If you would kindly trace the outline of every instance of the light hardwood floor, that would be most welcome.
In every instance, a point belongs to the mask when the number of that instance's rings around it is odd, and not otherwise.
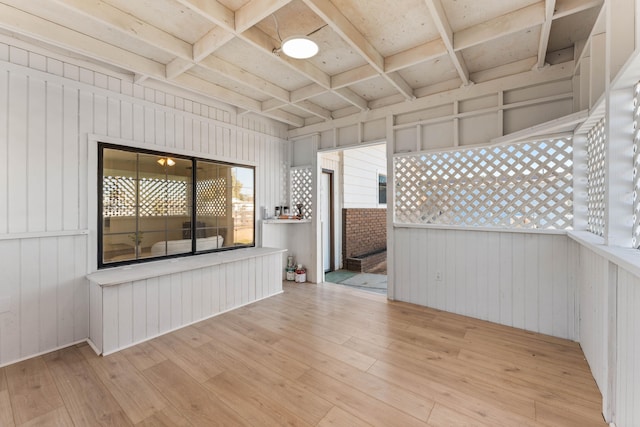
[[[85,343],[0,369],[0,426],[69,425],[83,426],[106,425],[174,426],[205,425],[400,426],[519,426],[536,425],[559,426],[605,426],[600,413],[601,397],[578,344],[408,304],[388,302],[385,297],[328,284],[322,285],[285,285],[285,293],[155,339],[106,357],[97,357]]]

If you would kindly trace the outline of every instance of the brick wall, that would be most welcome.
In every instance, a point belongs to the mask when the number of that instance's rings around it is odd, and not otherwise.
[[[342,213],[343,221],[343,236],[342,240],[343,250],[343,259],[360,256],[380,251],[386,250],[386,209],[352,208],[354,209],[343,209]]]

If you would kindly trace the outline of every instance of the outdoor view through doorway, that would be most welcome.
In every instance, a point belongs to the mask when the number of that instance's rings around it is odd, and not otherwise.
[[[382,294],[387,294],[386,257],[386,217],[387,207],[386,192],[387,170],[386,143],[321,153],[319,158],[322,171],[320,185],[320,215],[322,239],[322,261],[326,282],[336,283]]]

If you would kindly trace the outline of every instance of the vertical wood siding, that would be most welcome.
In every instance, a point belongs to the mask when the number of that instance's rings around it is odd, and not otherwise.
[[[95,259],[96,248],[88,247],[87,229],[93,228],[96,218],[89,218],[88,189],[95,181],[87,178],[89,167],[88,133],[143,143],[153,150],[184,150],[202,157],[257,165],[256,182],[257,206],[279,204],[281,197],[281,162],[288,162],[288,144],[285,140],[286,127],[261,119],[237,116],[234,109],[222,106],[209,106],[184,98],[134,84],[125,78],[115,77],[11,46],[0,44],[0,271],[7,272],[0,282],[0,307],[8,301],[10,310],[0,313],[0,366],[19,359],[84,339],[88,336],[89,289],[85,278],[90,260]]]
[[[249,303],[282,292],[282,282],[280,266],[281,253],[272,254],[214,266],[112,286],[101,287],[91,282],[91,296],[92,318],[90,339],[98,350],[107,354],[178,328]]]
[[[395,299],[431,307],[519,328],[575,340],[575,284],[569,274],[569,250],[567,237],[563,235],[483,231],[451,230],[427,228],[394,228]],[[438,273],[442,280],[435,280]]]
[[[640,278],[620,268],[618,275],[617,322],[617,351],[616,388],[615,423],[619,427],[640,425],[640,309]]]

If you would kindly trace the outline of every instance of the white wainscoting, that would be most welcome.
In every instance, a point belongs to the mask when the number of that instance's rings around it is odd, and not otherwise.
[[[640,278],[637,270],[632,272],[627,269],[630,260],[635,259],[635,266],[640,258],[640,254],[633,250],[607,247],[593,242],[596,238],[585,233],[572,233],[570,245],[577,254],[574,266],[578,283],[580,311],[580,343],[593,375],[603,396],[603,414],[618,427],[632,427],[640,425],[640,359],[638,355],[640,351]]]
[[[170,93],[132,83],[131,77],[104,70],[84,68],[55,53],[42,55],[43,49],[33,47],[32,51],[0,43],[0,270],[3,274],[0,286],[0,366],[88,338],[89,284],[85,277],[96,260],[95,235],[85,233],[96,226],[96,216],[89,213],[89,186],[97,181],[87,178],[89,169],[88,135],[100,135],[121,140],[134,141],[151,149],[173,151],[208,158],[256,165],[256,206],[274,206],[283,200],[283,171],[288,171],[290,143],[286,141],[287,126],[249,115],[239,116],[234,108],[213,102],[208,104],[196,94]]]
[[[435,308],[532,331],[570,339],[576,339],[575,283],[569,269],[570,257],[567,237],[563,234],[460,230],[422,227],[394,227],[394,268],[395,299]]]
[[[282,277],[280,265],[283,249],[256,248],[215,254],[202,255],[174,263],[164,263],[160,272],[154,272],[151,265],[143,265],[115,271],[103,271],[89,275],[91,291],[90,296],[90,309],[91,325],[89,338],[92,345],[99,354],[108,354],[215,315],[282,292]],[[115,284],[110,283],[109,276],[131,276],[132,280],[117,280]],[[184,267],[179,264],[195,264]],[[165,274],[167,270],[175,270]]]
[[[2,275],[0,282],[0,366],[73,343],[87,339],[89,326],[88,307],[89,288],[84,278],[87,262],[87,234],[74,235],[5,239],[0,240],[0,271]]]
[[[617,328],[616,332],[617,344],[616,393],[614,410],[615,416],[615,422],[618,427],[633,426],[640,426],[640,278],[619,267],[618,272],[617,293]]]

